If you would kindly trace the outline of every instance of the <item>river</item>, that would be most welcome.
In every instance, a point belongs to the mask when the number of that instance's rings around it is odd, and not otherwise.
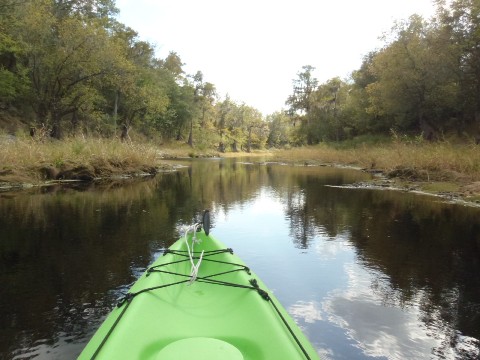
[[[394,191],[350,188],[344,186],[369,179],[370,175],[356,170],[249,162],[232,159],[183,160],[184,168],[139,180],[52,187],[0,194],[0,359],[75,359],[113,306],[161,251],[180,236],[180,227],[198,221],[204,208],[212,212],[212,234],[230,247],[259,275],[301,327],[323,359],[479,359],[480,352],[480,209],[445,203],[437,198]]]

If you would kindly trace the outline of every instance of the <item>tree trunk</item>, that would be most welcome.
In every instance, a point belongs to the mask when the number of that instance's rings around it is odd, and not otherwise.
[[[435,130],[425,119],[421,118],[420,123],[420,128],[422,132],[423,136],[423,138],[429,141],[435,140],[436,138],[436,132]]]
[[[201,125],[202,129],[204,129],[206,124],[205,121],[205,119],[206,109],[204,105],[202,108],[202,116]]]
[[[252,128],[250,125],[249,129],[248,138],[247,147],[247,151],[245,152],[250,153],[251,151],[251,140]]]
[[[115,95],[113,112],[114,128],[114,135],[116,135],[117,127],[118,108],[119,95],[119,91],[115,91]]]
[[[130,140],[131,140],[128,133],[129,129],[128,125],[124,123],[121,127],[121,133],[120,138],[122,142],[126,141],[127,139]]]
[[[72,114],[72,120],[71,118],[72,126],[72,133],[75,134],[76,134],[78,127],[79,121],[78,114],[77,110],[74,110]]]
[[[237,140],[234,140],[233,144],[231,144],[231,148],[233,152],[238,152]]]
[[[190,147],[193,147],[193,120],[191,120],[190,125],[190,130],[188,140],[187,142]]]
[[[51,137],[55,139],[60,140],[62,137],[62,132],[60,124],[60,116],[58,113],[54,112],[52,114],[52,126],[50,134]]]

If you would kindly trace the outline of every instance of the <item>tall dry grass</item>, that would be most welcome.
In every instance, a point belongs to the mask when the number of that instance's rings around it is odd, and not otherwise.
[[[411,169],[421,173],[433,180],[446,179],[457,180],[463,178],[467,180],[480,180],[480,145],[466,144],[461,145],[444,142],[429,143],[425,142],[413,143],[393,142],[388,144],[366,145],[343,149],[327,144],[277,151],[274,155],[276,159],[288,161],[338,164],[349,165],[369,169],[376,169],[388,172],[400,169]]]
[[[473,144],[454,144],[447,142],[439,142],[431,143],[422,141],[412,142],[394,140],[386,143],[366,144],[356,144],[350,147],[336,144],[327,144],[274,151],[271,156],[276,160],[293,162],[322,163],[348,165],[362,168],[382,170],[386,172],[398,169],[411,169],[422,175],[427,180],[465,180],[480,181],[480,146]],[[191,156],[192,149],[185,145],[167,144],[160,147],[150,143],[122,143],[118,139],[72,138],[61,141],[36,141],[28,137],[14,137],[0,136],[0,174],[10,172],[20,173],[33,177],[32,169],[44,165],[59,168],[78,165],[99,167],[104,166],[130,170],[139,169],[143,166],[156,166],[161,163],[162,157],[180,157]],[[268,152],[261,155],[268,156]]]
[[[73,138],[60,141],[47,141],[43,142],[34,140],[29,138],[4,138],[0,143],[0,169],[8,169],[17,170],[26,169],[40,165],[47,165],[59,168],[69,164],[89,165],[102,163],[120,166],[133,166],[148,164],[153,165],[158,162],[160,155],[158,148],[150,144],[123,143],[118,140]]]

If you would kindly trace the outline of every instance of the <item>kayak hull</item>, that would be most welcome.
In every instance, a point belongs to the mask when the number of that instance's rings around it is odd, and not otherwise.
[[[317,353],[293,320],[261,280],[229,249],[213,237],[201,232],[194,234],[199,242],[194,244],[193,264],[201,262],[196,280],[190,283],[192,267],[186,241],[182,238],[172,245],[163,256],[159,257],[131,288],[128,295],[110,314],[81,353],[79,359],[180,359],[184,358],[245,360],[254,359],[318,359]],[[188,240],[193,241],[191,233]]]

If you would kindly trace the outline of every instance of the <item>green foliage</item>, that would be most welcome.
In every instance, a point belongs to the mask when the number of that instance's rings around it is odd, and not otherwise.
[[[160,132],[163,136],[181,138],[187,124],[192,121],[202,122],[202,127],[212,119],[211,111],[216,87],[208,83],[204,84],[198,106],[195,97],[195,86],[187,81],[182,68],[183,64],[179,56],[172,51],[165,60],[155,58],[154,48],[147,42],[139,40],[136,31],[116,21],[113,17],[118,11],[113,0],[94,0],[59,2],[52,0],[41,0],[33,2],[13,2],[3,8],[6,12],[0,14],[3,21],[0,31],[0,94],[3,103],[23,101],[22,105],[31,107],[35,112],[37,126],[50,129],[55,137],[61,137],[66,131],[70,133],[82,132],[110,136],[117,134],[128,136],[128,131],[133,125],[145,133]]]
[[[269,131],[267,123],[263,121],[262,114],[257,110],[245,104],[238,105],[227,97],[223,102],[217,103],[216,108],[218,121],[216,126],[220,135],[221,143],[227,148],[235,152],[243,150],[249,152],[255,149],[264,149],[268,138]]]
[[[24,65],[19,61],[24,52],[24,45],[20,39],[16,39],[12,33],[17,23],[13,16],[4,13],[0,13],[0,103],[7,104],[13,103],[22,98],[28,90],[28,74]],[[13,4],[5,4],[4,7],[13,6]]]
[[[427,123],[430,127],[441,128],[448,115],[454,113],[458,95],[458,81],[452,67],[450,47],[445,47],[438,37],[438,30],[429,27],[427,23],[417,16],[412,16],[408,22],[397,24],[396,31],[398,36],[390,45],[378,53],[373,60],[371,70],[375,75],[377,80],[367,86],[367,91],[370,97],[370,106],[367,110],[374,115],[384,119],[400,129],[424,131]]]
[[[15,99],[17,94],[17,80],[15,74],[3,68],[0,68],[0,97],[3,102],[9,102]]]
[[[290,117],[286,114],[282,112],[277,112],[266,117],[269,129],[269,133],[267,143],[269,147],[275,147],[279,148],[284,147],[291,143],[292,139],[293,126]]]
[[[384,145],[392,143],[392,137],[381,134],[366,134],[362,135],[340,142],[330,142],[329,144],[332,148],[340,150],[343,149],[353,149],[362,148],[366,146],[373,147],[380,147]]]
[[[390,35],[385,37],[385,46],[366,56],[360,69],[353,72],[350,80],[332,79],[319,86],[311,74],[314,67],[304,66],[293,84],[293,92],[287,101],[292,122],[301,125],[294,130],[297,142],[310,144],[333,140],[338,141],[369,133],[386,134],[393,128],[404,133],[419,135],[428,140],[441,138],[444,133],[454,132],[480,135],[480,62],[480,24],[478,20],[480,5],[476,0],[457,0],[449,3],[437,1],[437,17],[427,21],[415,14],[407,20],[395,23]]]
[[[239,104],[227,97],[220,102],[214,84],[204,81],[202,73],[186,74],[180,55],[173,51],[164,59],[155,58],[155,47],[139,38],[136,31],[117,21],[114,17],[118,11],[113,0],[83,0],[61,1],[52,0],[22,1],[6,0],[0,11],[0,106],[4,109],[34,109],[36,126],[58,138],[66,134],[93,134],[108,137],[118,136],[128,140],[128,131],[133,127],[136,133],[152,139],[176,139],[204,149],[222,147],[235,151],[250,151],[268,146],[272,147],[346,141],[367,134],[387,135],[391,128],[408,137],[440,138],[450,131],[480,139],[480,26],[478,19],[480,4],[472,0],[436,1],[437,16],[427,21],[416,15],[395,24],[383,47],[368,54],[359,69],[354,71],[349,79],[332,78],[320,85],[314,74],[315,68],[310,65],[303,66],[293,81],[293,92],[286,100],[287,112],[272,114],[265,119],[261,113],[246,104]]]
[[[312,99],[311,97],[315,90],[318,84],[318,80],[313,77],[314,67],[310,65],[302,66],[302,71],[297,74],[298,78],[293,81],[293,86],[294,90],[292,95],[287,99],[286,104],[290,106],[291,113],[308,113],[312,106]]]
[[[199,127],[194,129],[193,135],[195,148],[202,152],[207,152],[218,153],[218,145],[220,142],[220,136],[216,131],[212,130],[205,130]]]

